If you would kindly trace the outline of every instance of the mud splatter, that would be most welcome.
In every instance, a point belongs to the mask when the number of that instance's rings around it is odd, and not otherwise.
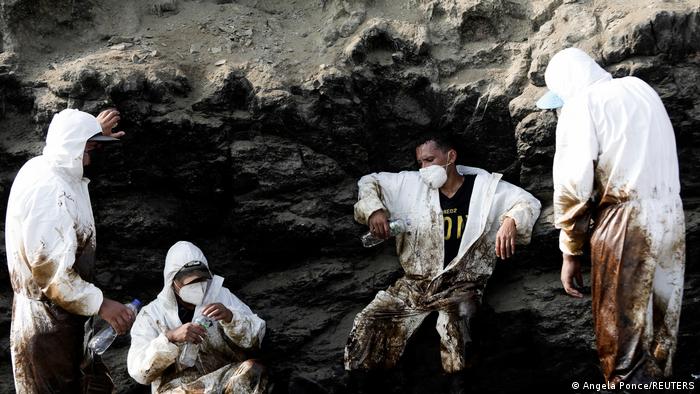
[[[657,361],[662,362],[668,358],[667,346],[653,346],[644,335],[645,328],[654,322],[647,321],[647,313],[653,290],[653,283],[656,264],[651,248],[652,243],[651,236],[639,224],[639,212],[637,204],[613,204],[599,213],[595,230],[591,239],[593,308],[594,322],[598,352],[606,381],[620,380],[629,381],[640,379],[640,373],[651,377],[659,375]],[[664,314],[658,310],[656,314]]]
[[[567,237],[561,241],[568,250],[575,254],[580,254],[587,240],[590,224],[593,204],[592,200],[582,201],[575,196],[565,191],[555,192],[554,200],[555,226],[563,231]]]
[[[54,277],[58,268],[58,264],[44,255],[38,255],[31,266],[32,277],[37,285],[41,288],[45,288],[51,281]]]

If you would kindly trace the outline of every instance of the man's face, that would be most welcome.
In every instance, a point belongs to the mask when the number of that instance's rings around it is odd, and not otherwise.
[[[91,141],[87,141],[86,144],[84,151],[83,160],[83,166],[87,166],[91,164],[91,159],[90,154],[100,148],[101,148],[101,144],[97,142]]]
[[[420,169],[433,165],[439,165],[444,166],[448,164],[453,164],[457,153],[451,149],[445,152],[438,148],[434,141],[429,141],[416,147],[416,158]]]

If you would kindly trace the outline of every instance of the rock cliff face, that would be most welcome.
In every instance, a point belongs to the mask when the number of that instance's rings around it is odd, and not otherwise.
[[[464,140],[463,163],[503,173],[506,179],[527,188],[544,203],[532,244],[498,267],[485,299],[486,352],[471,384],[476,392],[517,392],[544,387],[568,388],[573,381],[601,382],[594,349],[589,299],[574,300],[564,296],[558,279],[559,258],[551,215],[551,166],[554,149],[555,114],[535,109],[534,102],[544,91],[544,70],[551,55],[572,45],[586,50],[616,77],[635,75],[647,81],[659,92],[672,120],[676,134],[687,223],[687,269],[686,288],[675,380],[689,381],[700,368],[695,350],[700,346],[699,303],[700,171],[700,7],[695,1],[475,0],[426,1],[277,0],[205,1],[4,0],[0,2],[0,211],[4,214],[12,180],[25,160],[40,153],[51,115],[67,106],[95,113],[107,106],[116,106],[122,113],[123,144],[108,147],[91,169],[91,193],[98,231],[98,283],[112,298],[152,300],[161,288],[165,251],[180,238],[199,244],[227,285],[268,322],[268,334],[261,357],[271,368],[278,392],[344,392],[346,381],[342,368],[342,350],[354,315],[401,274],[390,244],[377,250],[363,250],[357,239],[364,229],[351,219],[357,178],[368,172],[415,169],[412,139],[427,130],[454,132]],[[432,324],[426,324],[411,344],[393,381],[395,392],[442,392],[446,386],[439,372],[438,344]],[[0,391],[12,390],[8,342],[12,293],[4,263],[0,272]],[[130,379],[124,368],[128,340],[122,338],[107,355],[121,393],[148,391]]]

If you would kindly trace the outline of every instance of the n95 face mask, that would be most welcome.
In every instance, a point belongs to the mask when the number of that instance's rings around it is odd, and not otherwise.
[[[178,293],[179,297],[184,301],[190,304],[197,305],[201,304],[206,291],[207,281],[203,281],[186,285],[181,288]]]
[[[446,171],[444,167],[439,165],[433,165],[419,169],[419,172],[422,179],[429,187],[435,189],[439,188],[443,186],[447,180],[447,175]]]

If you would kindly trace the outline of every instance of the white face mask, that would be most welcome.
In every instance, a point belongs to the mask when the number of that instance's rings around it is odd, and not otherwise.
[[[203,300],[207,286],[208,281],[204,281],[186,285],[179,289],[178,294],[181,299],[186,302],[190,304],[196,305],[200,305]]]
[[[421,177],[424,182],[431,188],[437,189],[443,186],[447,180],[447,173],[444,167],[439,165],[432,165],[427,167],[421,168],[419,171]]]

